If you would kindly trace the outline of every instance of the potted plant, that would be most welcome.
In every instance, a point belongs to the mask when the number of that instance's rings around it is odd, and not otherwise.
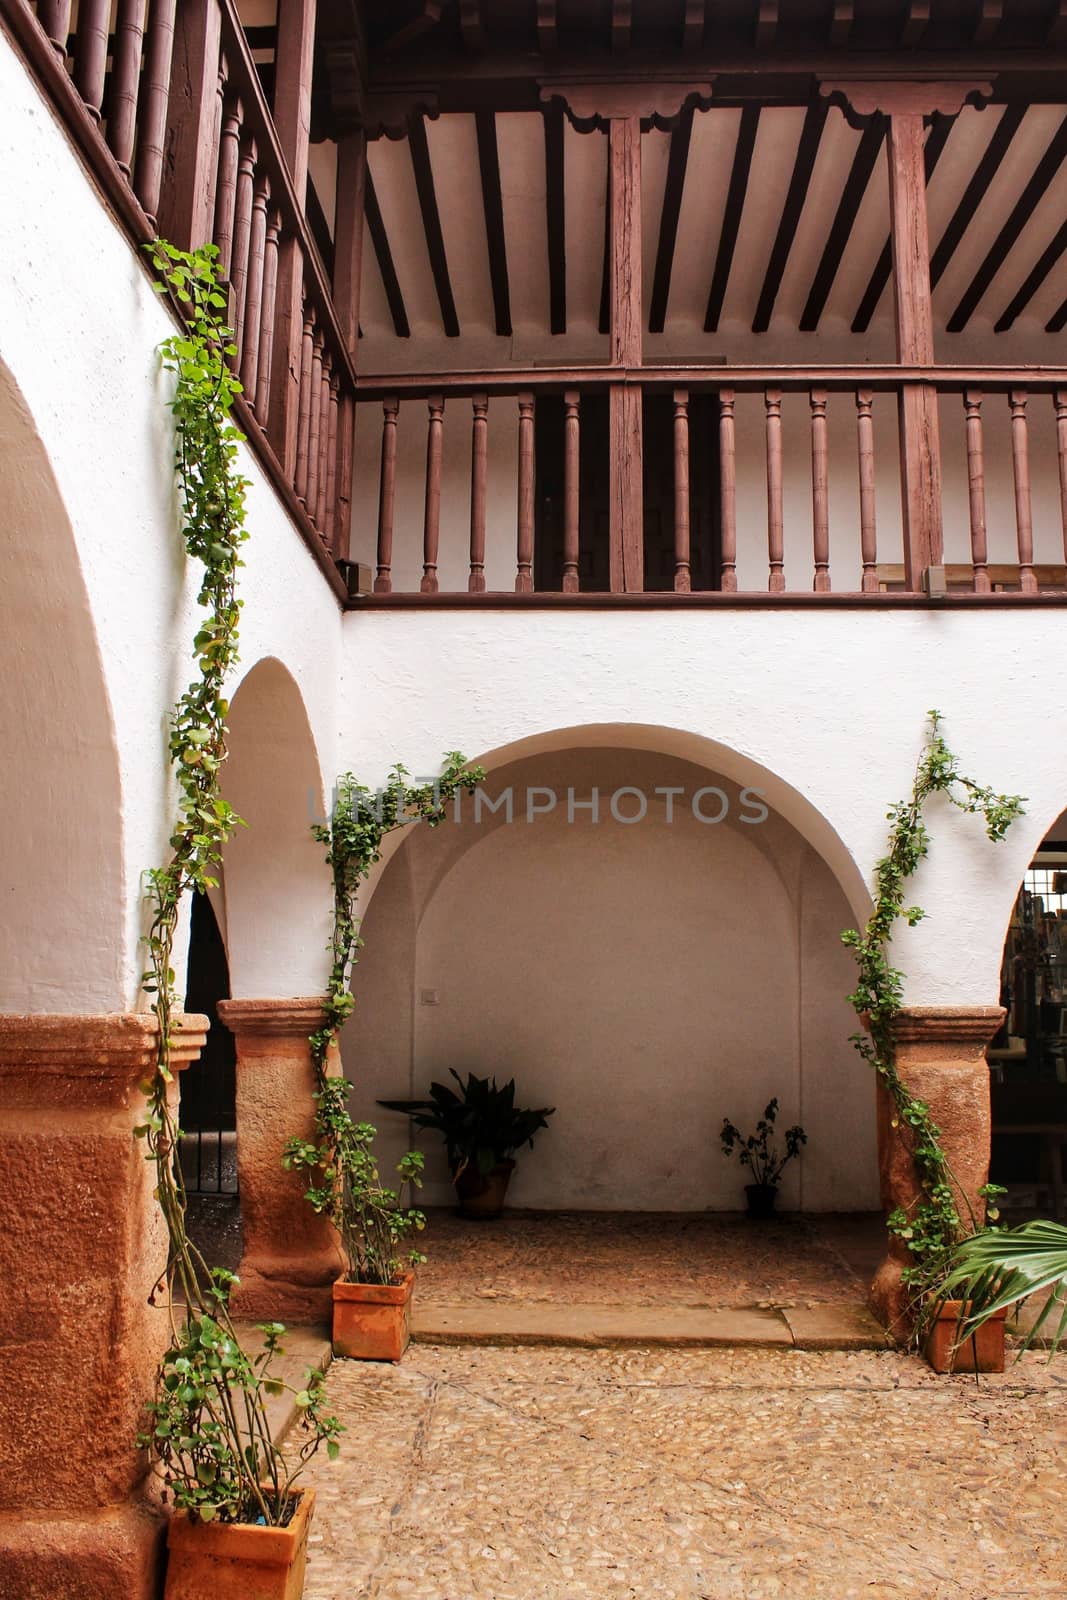
[[[465,1082],[453,1068],[450,1073],[459,1086],[459,1094],[443,1083],[431,1083],[429,1100],[378,1101],[383,1108],[408,1114],[418,1127],[436,1130],[445,1139],[450,1174],[456,1187],[461,1215],[487,1220],[501,1215],[507,1188],[515,1165],[514,1154],[523,1144],[533,1145],[534,1135],[546,1125],[555,1108],[522,1109],[515,1106],[515,1080],[498,1087],[495,1078],[480,1078],[470,1072]]]
[[[1038,1218],[1012,1229],[984,1228],[959,1243],[935,1301],[925,1353],[936,1371],[1003,1371],[1005,1319],[1009,1308],[1035,1293],[1049,1292],[1032,1325],[1020,1338],[1020,1353],[1044,1335],[1053,1354],[1067,1335],[1067,1226]]]
[[[424,1213],[401,1205],[398,1192],[382,1185],[372,1144],[377,1131],[370,1123],[354,1123],[347,1108],[348,1083],[343,1077],[328,1076],[316,1097],[319,1142],[289,1139],[282,1165],[318,1174],[305,1196],[315,1210],[327,1216],[337,1229],[347,1268],[333,1287],[332,1346],[336,1355],[358,1359],[399,1362],[409,1344],[414,1267],[426,1259],[417,1249],[404,1244],[409,1235],[425,1227]],[[400,1182],[420,1186],[424,1157],[414,1150],[404,1156],[395,1168]]]
[[[767,1218],[774,1212],[781,1175],[788,1162],[799,1155],[801,1145],[807,1143],[807,1135],[801,1126],[795,1125],[785,1131],[785,1154],[780,1154],[778,1146],[772,1142],[779,1104],[777,1096],[768,1103],[754,1133],[746,1137],[725,1117],[720,1132],[722,1153],[727,1157],[737,1151],[742,1165],[750,1168],[754,1182],[745,1186],[749,1216]]]
[[[308,1368],[299,1392],[273,1373],[274,1358],[284,1353],[281,1323],[262,1324],[263,1346],[253,1357],[236,1340],[228,1314],[229,1293],[237,1278],[222,1269],[212,1269],[207,1297],[215,1302],[215,1313],[190,1308],[162,1361],[154,1400],[148,1406],[150,1421],[137,1443],[151,1452],[154,1467],[164,1481],[164,1498],[176,1508],[168,1526],[167,1600],[288,1600],[298,1600],[302,1593],[308,1533],[315,1495],[295,1484],[309,1458],[325,1443],[331,1459],[337,1456],[340,1422],[323,1410],[325,1377],[319,1370]],[[294,1397],[304,1438],[293,1459],[287,1459],[272,1438],[265,1410],[265,1398],[287,1391]]]

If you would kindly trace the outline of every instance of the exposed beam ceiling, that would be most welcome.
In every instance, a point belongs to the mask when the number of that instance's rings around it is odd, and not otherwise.
[[[816,330],[851,234],[854,222],[884,142],[887,124],[885,118],[879,114],[870,118],[855,153],[853,161],[799,324],[800,331],[811,332]]]
[[[418,117],[412,121],[409,130],[409,148],[432,273],[445,333],[450,338],[459,337],[460,329],[449,273],[426,135],[424,118]]]
[[[813,171],[827,115],[827,102],[822,101],[808,107],[777,234],[773,245],[752,327],[752,332],[765,332],[769,324]]]
[[[662,332],[665,323],[679,219],[693,125],[694,109],[690,106],[682,115],[672,132],[650,306],[649,332]]]
[[[488,256],[493,299],[495,328],[498,335],[511,336],[512,328],[499,156],[495,115],[488,110],[476,114],[476,128],[482,196],[485,214]]]
[[[550,306],[550,330],[553,335],[565,334],[567,326],[566,289],[564,109],[557,100],[544,111],[544,133],[546,180],[546,213]]]
[[[850,330],[854,333],[862,333],[867,331],[879,301],[889,281],[892,270],[892,249],[891,240],[887,239],[852,321]],[[946,144],[954,122],[953,117],[938,115],[934,119],[927,136],[924,148],[925,180],[928,186],[939,158]]]
[[[747,106],[742,110],[722,225],[704,321],[704,332],[713,332],[717,330],[730,275],[748,184],[753,152],[759,124],[759,106]]]
[[[396,337],[405,338],[410,337],[410,327],[372,176],[368,169],[365,181],[365,217],[378,264]]]

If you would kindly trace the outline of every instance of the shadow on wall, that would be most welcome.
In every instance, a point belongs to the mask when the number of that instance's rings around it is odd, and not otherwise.
[[[533,1152],[521,1153],[508,1203],[526,1207],[674,1211],[736,1208],[742,1200],[737,1172],[719,1153],[717,1133],[724,1115],[752,1123],[773,1093],[780,1097],[784,1122],[802,1121],[812,1139],[803,1161],[788,1169],[782,1204],[813,1210],[858,1210],[878,1205],[873,1085],[848,1042],[855,1020],[843,997],[852,986],[853,965],[838,936],[854,919],[833,874],[796,830],[756,795],[687,761],[642,750],[576,749],[525,759],[492,772],[481,807],[473,800],[439,830],[413,828],[383,873],[364,922],[365,942],[354,985],[358,1005],[342,1046],[358,1088],[358,1110],[380,1126],[383,1165],[407,1146],[407,1123],[375,1107],[375,1098],[418,1094],[452,1067],[517,1078],[520,1101],[560,1108]],[[449,1204],[452,1194],[441,1153],[430,1139],[426,1201]]]

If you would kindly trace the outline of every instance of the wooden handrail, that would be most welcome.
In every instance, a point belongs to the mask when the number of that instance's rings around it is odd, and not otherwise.
[[[363,374],[356,379],[357,400],[423,397],[432,392],[467,395],[483,391],[498,395],[532,389],[559,393],[572,388],[593,389],[620,383],[666,390],[677,386],[712,392],[724,387],[755,392],[767,387],[804,392],[814,387],[845,391],[859,389],[894,391],[903,383],[920,381],[932,384],[944,392],[955,393],[974,386],[997,392],[1023,387],[1038,393],[1067,386],[1067,369],[1041,366],[939,366],[919,368],[904,365],[760,366],[694,366],[609,368],[603,365],[568,368],[501,369],[437,374]]]

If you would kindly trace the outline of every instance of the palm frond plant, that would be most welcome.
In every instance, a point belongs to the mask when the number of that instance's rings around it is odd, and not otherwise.
[[[1031,1346],[1047,1326],[1050,1355],[1058,1348],[1067,1333],[1067,1225],[1039,1218],[1012,1229],[985,1229],[960,1242],[953,1256],[950,1270],[940,1287],[938,1297],[940,1304],[954,1298],[962,1303],[957,1329],[957,1344],[972,1338],[983,1325],[1012,1306],[1034,1294],[1049,1290],[1048,1297],[1030,1329],[1022,1336],[1021,1350]]]

